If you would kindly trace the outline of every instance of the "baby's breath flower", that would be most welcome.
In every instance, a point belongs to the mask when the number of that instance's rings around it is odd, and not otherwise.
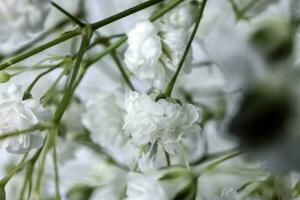
[[[162,53],[161,42],[159,36],[157,35],[158,31],[156,27],[149,21],[143,21],[136,24],[136,25],[132,30],[128,32],[128,47],[125,53],[125,63],[128,69],[132,72],[139,78],[147,82],[147,83],[156,87],[161,87],[164,76],[164,72],[163,68],[158,66],[157,64]]]
[[[20,131],[31,127],[49,118],[49,112],[42,107],[38,101],[31,99],[23,100],[23,95],[24,93],[21,86],[12,84],[5,90],[0,93],[0,134],[3,134],[15,131]],[[11,153],[20,154],[25,153],[32,149],[36,148],[40,148],[42,145],[42,136],[34,132],[32,133],[11,138],[10,138],[3,143],[7,151]]]
[[[199,122],[201,117],[199,109],[190,104],[183,104],[183,105],[172,103],[162,99],[157,102],[151,99],[151,97],[145,94],[141,94],[136,92],[130,92],[126,94],[125,101],[125,108],[126,112],[124,126],[125,133],[131,136],[134,142],[138,145],[144,145],[148,143],[153,143],[157,142],[161,144],[167,152],[174,154],[178,144],[183,138],[200,131],[200,127],[197,123]]]

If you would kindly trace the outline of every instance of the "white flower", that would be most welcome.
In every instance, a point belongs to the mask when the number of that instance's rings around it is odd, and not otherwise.
[[[48,4],[49,0],[32,0],[0,0],[0,41],[2,44],[0,49],[4,51],[15,49],[17,47],[22,43],[29,40],[32,34],[42,30],[44,22],[47,16],[49,9]]]
[[[194,2],[196,3],[187,2],[189,3],[184,3],[176,9],[173,10],[175,11],[172,11],[164,17],[164,22],[168,25],[174,28],[179,29],[177,28],[187,29],[191,27],[194,23],[198,13],[198,3]]]
[[[122,129],[125,112],[123,108],[124,98],[124,94],[120,91],[116,91],[112,94],[108,94],[98,95],[94,98],[89,100],[86,105],[86,112],[83,116],[82,121],[84,125],[91,133],[92,140],[99,145],[104,148],[115,158],[120,162],[128,164],[128,165],[133,163],[138,155],[138,148],[130,142]]]
[[[127,197],[126,200],[167,200],[167,194],[161,183],[154,177],[152,176],[145,176],[141,174],[135,173],[130,173],[128,179],[127,194],[126,192]]]
[[[158,31],[154,25],[149,21],[143,21],[138,23],[137,23],[135,27],[128,33],[128,47],[125,53],[125,63],[128,69],[132,72],[139,78],[147,82],[148,84],[158,86],[162,83],[154,83],[158,80],[162,80],[164,72],[162,68],[157,65],[157,63],[162,53],[160,37],[157,35]]]
[[[21,86],[12,84],[8,87],[6,91],[2,91],[0,94],[0,134],[8,133],[14,131],[20,131],[31,127],[47,119],[49,115],[47,111],[34,99],[22,100],[24,93]],[[34,148],[40,148],[42,145],[42,136],[34,133],[29,134],[19,136],[7,139],[4,144],[8,152],[13,153],[20,154],[25,153]]]
[[[181,105],[168,102],[165,100],[160,100],[156,102],[149,97],[148,95],[135,92],[130,92],[126,94],[125,101],[125,109],[127,113],[125,116],[124,129],[126,134],[131,136],[134,142],[138,145],[143,145],[149,143],[159,142],[167,152],[174,153],[176,147],[183,137],[187,136],[190,134],[198,132],[200,128],[197,124],[200,119],[200,115],[199,111],[195,106],[188,104]]]
[[[165,29],[162,33],[163,49],[164,54],[162,55],[162,59],[164,62],[167,68],[173,72],[175,72],[181,60],[187,45],[187,43],[189,39],[189,32],[183,29],[169,29],[165,28]],[[185,65],[188,67],[192,66],[191,65],[192,55],[192,51],[189,51],[189,53],[185,61]]]

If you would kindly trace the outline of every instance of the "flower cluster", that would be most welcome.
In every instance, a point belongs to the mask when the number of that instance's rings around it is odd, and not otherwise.
[[[198,3],[184,3],[182,6],[165,16],[165,17],[161,24],[154,24],[149,21],[142,21],[136,24],[134,28],[128,32],[128,47],[124,56],[124,60],[127,68],[139,78],[149,84],[149,86],[160,89],[163,89],[176,70],[181,59],[184,53],[189,36],[189,28],[194,24],[196,15],[195,9],[197,9]],[[186,62],[189,63],[191,60],[191,50],[189,56]]]
[[[160,100],[156,102],[149,97],[148,95],[135,92],[129,92],[125,98],[125,108],[126,112],[124,126],[125,133],[131,136],[134,142],[138,145],[144,145],[149,143],[153,144],[157,142],[162,145],[165,150],[171,154],[175,153],[176,146],[183,138],[187,137],[191,134],[199,134],[201,129],[199,125],[201,117],[199,109],[190,104],[185,104],[181,105],[178,103],[171,103],[166,100]]]
[[[11,85],[5,90],[0,93],[0,130],[0,134],[5,134],[10,133],[16,131],[21,131],[29,128],[42,122],[47,120],[49,117],[49,112],[40,105],[38,101],[31,99],[23,100],[24,93],[21,86],[13,84]],[[43,145],[43,137],[38,133],[31,133],[11,138],[3,143],[4,146],[8,152],[12,153],[21,154],[25,153],[32,149],[39,148]]]

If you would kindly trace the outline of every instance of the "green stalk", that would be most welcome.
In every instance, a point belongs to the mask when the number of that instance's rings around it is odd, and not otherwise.
[[[137,12],[144,9],[161,2],[165,0],[150,0],[148,1],[147,1],[138,5],[128,9],[124,11],[112,16],[98,22],[91,24],[91,26],[93,30],[97,30],[99,28],[109,24],[117,20],[125,17],[129,15]]]
[[[8,133],[3,133],[5,134],[0,135],[0,141],[11,137],[14,137],[25,134],[29,134],[33,131],[40,130],[45,130],[50,128],[52,126],[50,125],[42,124],[38,124],[36,125],[35,125],[29,128],[24,130],[16,131]]]
[[[167,86],[166,91],[165,89],[164,96],[167,97],[171,97],[173,89],[177,80],[178,76],[182,69],[185,62],[185,60],[191,47],[193,41],[197,32],[203,15],[207,0],[203,0],[201,5],[199,14],[196,20],[196,23],[194,28],[187,45],[178,67],[174,75]]]

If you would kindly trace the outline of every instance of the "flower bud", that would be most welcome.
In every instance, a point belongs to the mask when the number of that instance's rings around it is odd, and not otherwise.
[[[281,20],[274,20],[270,21],[265,21],[264,23],[260,24],[257,30],[255,30],[250,39],[250,41],[253,45],[265,58],[267,62],[272,63],[278,62],[283,60],[289,58],[293,51],[294,45],[294,41],[293,30],[291,24],[285,21]]]
[[[3,71],[0,71],[0,83],[4,83],[9,81],[11,77],[11,75]]]
[[[67,195],[67,198],[70,200],[85,200],[90,198],[94,190],[94,188],[90,186],[82,184],[78,184],[78,185],[73,186],[70,190]]]
[[[237,112],[230,122],[229,127],[229,133],[239,139],[241,143],[247,146],[251,146],[260,147],[273,141],[282,135],[285,131],[290,118],[292,115],[292,102],[290,95],[285,87],[277,86],[272,86],[270,83],[270,86],[264,85],[257,85],[245,92],[239,108]]]

